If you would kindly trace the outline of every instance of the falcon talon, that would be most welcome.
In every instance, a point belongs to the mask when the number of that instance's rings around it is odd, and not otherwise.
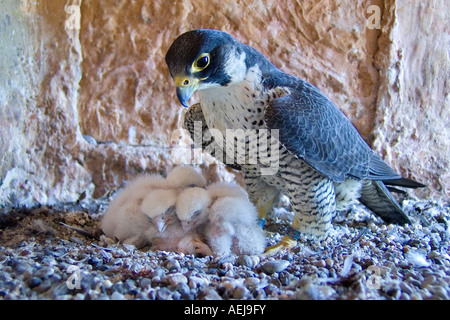
[[[285,250],[289,250],[296,246],[298,241],[294,239],[289,236],[285,235],[278,243],[272,246],[268,247],[262,255],[262,257],[266,257],[265,258],[274,256],[280,253]]]

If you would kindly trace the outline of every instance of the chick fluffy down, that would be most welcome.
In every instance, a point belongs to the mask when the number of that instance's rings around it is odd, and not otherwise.
[[[253,255],[263,253],[266,243],[266,238],[264,232],[257,223],[257,212],[255,206],[249,201],[244,199],[231,197],[218,198],[210,207],[209,222],[207,233],[208,242],[212,250],[219,255],[225,255],[231,253]]]

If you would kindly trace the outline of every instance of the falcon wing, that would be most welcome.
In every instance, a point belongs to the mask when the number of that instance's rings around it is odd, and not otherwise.
[[[314,168],[335,182],[342,182],[348,177],[359,179],[386,180],[402,178],[379,157],[375,154],[362,138],[345,115],[322,93],[312,85],[300,79],[291,77],[283,84],[282,76],[278,76],[265,83],[271,87],[284,86],[289,89],[290,94],[274,99],[266,109],[264,119],[268,129],[279,129],[279,142],[293,154],[304,160]]]

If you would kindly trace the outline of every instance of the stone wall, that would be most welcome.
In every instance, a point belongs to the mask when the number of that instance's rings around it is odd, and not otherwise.
[[[449,120],[449,9],[444,0],[431,1],[426,4],[410,1],[303,1],[228,1],[218,0],[148,1],[144,0],[86,1],[77,0],[17,1],[8,0],[0,3],[0,43],[2,47],[0,85],[0,144],[0,203],[4,205],[36,205],[103,196],[140,172],[166,172],[173,166],[176,153],[185,150],[185,137],[177,135],[184,111],[176,99],[174,86],[164,61],[164,55],[171,43],[180,33],[197,28],[214,28],[226,31],[265,54],[275,65],[287,72],[304,78],[324,91],[347,115],[365,138],[398,172],[427,184],[428,188],[416,192],[416,196],[448,201],[450,197],[449,161],[450,157]],[[230,174],[220,166],[203,167],[210,172],[211,179],[230,178]],[[375,11],[368,10],[370,5],[375,5]]]

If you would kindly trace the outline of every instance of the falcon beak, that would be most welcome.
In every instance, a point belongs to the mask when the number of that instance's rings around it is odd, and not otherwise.
[[[184,107],[188,108],[187,102],[198,88],[199,84],[199,79],[191,78],[193,77],[181,76],[177,76],[174,78],[177,88],[176,90],[177,96],[180,102]]]

